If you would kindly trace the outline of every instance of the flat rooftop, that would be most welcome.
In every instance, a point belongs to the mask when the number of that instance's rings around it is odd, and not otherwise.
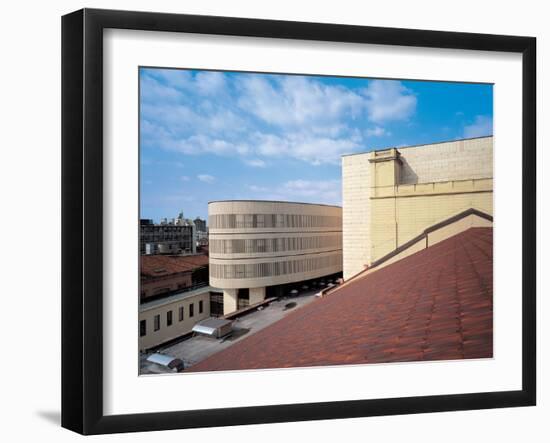
[[[140,311],[144,311],[153,308],[176,302],[208,292],[217,292],[221,293],[224,290],[210,286],[204,286],[199,288],[178,293],[157,299],[150,301],[145,302],[140,304],[139,309]]]
[[[219,200],[209,201],[208,204],[215,203],[222,203],[239,202],[248,203],[246,202],[263,203],[275,203],[290,204],[303,205],[322,206],[340,208],[341,210],[342,206],[322,203],[302,202],[292,201],[270,200],[245,199],[244,199],[230,199],[226,200]]]
[[[207,266],[209,262],[208,256],[204,254],[191,254],[187,255],[140,255],[140,274],[142,279],[153,279],[183,272],[190,272],[196,269]]]
[[[195,335],[189,338],[157,348],[155,352],[160,352],[182,360],[186,369],[204,360],[212,355],[229,348],[244,339],[279,321],[291,313],[297,311],[311,303],[319,300],[315,295],[321,288],[316,288],[303,291],[299,295],[280,299],[263,306],[260,310],[256,309],[234,320],[232,336],[220,339],[199,335]],[[140,374],[156,373],[148,370],[146,359],[152,352],[140,355]]]

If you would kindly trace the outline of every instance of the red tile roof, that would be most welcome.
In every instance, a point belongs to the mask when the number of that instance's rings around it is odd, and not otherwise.
[[[208,265],[208,256],[203,254],[196,254],[198,255],[178,256],[152,255],[142,255],[140,258],[140,270],[142,278],[149,278],[162,277],[173,274],[192,271],[198,268],[203,267]]]
[[[493,354],[493,273],[492,228],[471,228],[466,231],[354,281],[329,295],[291,313],[279,321],[219,352],[190,368],[189,371],[206,371],[309,366],[474,358],[490,358]]]

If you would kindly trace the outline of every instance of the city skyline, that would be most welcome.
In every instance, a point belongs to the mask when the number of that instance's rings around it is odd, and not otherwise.
[[[142,68],[140,72],[140,179],[141,217],[159,221],[164,217],[173,218],[183,209],[186,217],[207,219],[207,201],[231,199],[282,200],[341,205],[341,155],[393,146],[398,147],[489,135],[493,132],[493,85],[439,82],[242,73]]]

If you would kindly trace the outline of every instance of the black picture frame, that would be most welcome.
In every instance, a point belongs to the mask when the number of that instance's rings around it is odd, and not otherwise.
[[[62,426],[82,434],[95,434],[313,420],[536,405],[536,38],[526,37],[431,31],[207,16],[83,9],[64,16],[62,20]],[[523,224],[522,241],[522,390],[476,393],[265,406],[105,416],[103,412],[102,273],[103,168],[102,121],[103,30],[108,28],[324,41],[507,52],[522,54],[523,79],[522,118]]]

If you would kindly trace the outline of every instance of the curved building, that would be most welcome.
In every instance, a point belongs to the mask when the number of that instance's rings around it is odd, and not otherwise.
[[[248,305],[262,301],[266,297],[279,296],[294,288],[299,289],[300,283],[342,273],[342,208],[330,205],[287,202],[245,200],[210,202],[208,207],[209,219],[209,258],[210,285],[224,290],[224,313],[229,313]]]

